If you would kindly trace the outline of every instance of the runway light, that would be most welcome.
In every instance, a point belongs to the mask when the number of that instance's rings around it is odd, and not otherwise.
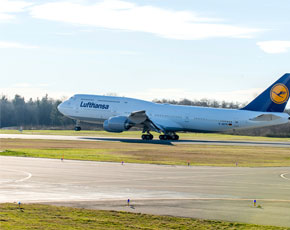
[[[256,206],[256,200],[254,200],[254,206]]]
[[[127,204],[129,207],[130,203],[130,199],[127,200]]]

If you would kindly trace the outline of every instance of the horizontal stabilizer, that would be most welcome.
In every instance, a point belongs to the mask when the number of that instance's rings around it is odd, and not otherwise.
[[[256,121],[271,121],[276,120],[282,118],[276,115],[270,114],[263,114],[261,115],[260,115],[254,118],[253,118],[249,120]]]

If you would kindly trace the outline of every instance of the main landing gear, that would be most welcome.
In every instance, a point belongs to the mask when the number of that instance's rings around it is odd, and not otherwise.
[[[159,138],[161,140],[179,140],[179,136],[174,133],[168,133],[164,135],[160,135]],[[140,137],[142,137],[142,140],[151,140],[153,139],[153,135],[150,133],[146,134],[144,134]]]
[[[144,134],[140,137],[142,137],[142,140],[152,140],[153,139],[153,135],[149,133],[148,134]]]
[[[78,120],[77,119],[76,124],[74,130],[76,131],[80,131],[81,129],[80,125],[80,121]]]
[[[171,134],[173,135],[160,135],[159,138],[161,140],[179,140],[179,136],[175,134]]]

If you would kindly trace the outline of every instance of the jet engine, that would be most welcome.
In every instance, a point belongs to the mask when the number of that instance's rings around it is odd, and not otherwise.
[[[127,117],[125,116],[113,116],[115,117],[110,117],[109,119],[104,121],[103,127],[105,131],[112,132],[120,133],[121,132],[129,130],[132,126],[129,122]]]

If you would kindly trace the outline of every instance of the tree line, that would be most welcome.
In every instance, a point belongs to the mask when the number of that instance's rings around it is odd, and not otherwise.
[[[0,99],[0,128],[7,127],[22,127],[27,129],[34,128],[32,129],[43,128],[50,128],[63,129],[67,128],[71,129],[74,125],[74,121],[64,116],[57,110],[57,106],[63,101],[61,100],[53,99],[48,97],[48,94],[40,99],[29,99],[27,102],[24,97],[17,95],[12,99],[8,99],[4,94]],[[156,99],[152,102],[159,103],[164,103],[180,105],[199,106],[219,108],[238,109],[244,107],[246,104],[235,102],[218,101],[205,99],[197,100],[193,100],[183,99],[179,101],[163,99],[159,100]],[[235,131],[235,134],[252,135],[275,136],[286,136],[290,137],[290,124],[278,126],[261,128],[257,129],[252,129],[239,131]],[[101,125],[82,124],[83,129],[100,129]],[[290,115],[290,110],[285,111]]]
[[[64,126],[73,124],[72,120],[63,116],[63,115],[58,112],[57,107],[62,101],[53,99],[48,97],[48,95],[36,100],[30,99],[26,102],[24,97],[19,95],[15,95],[15,96],[11,101],[5,96],[1,96],[0,103],[0,127],[22,126],[23,127],[38,127],[42,126],[51,127]]]
[[[152,101],[156,103],[171,104],[180,105],[197,106],[206,107],[221,108],[238,109],[243,107],[247,104],[243,103],[235,102],[231,102],[212,100],[206,99],[196,100],[182,99],[178,101],[174,100],[162,99],[163,100],[155,99]]]

